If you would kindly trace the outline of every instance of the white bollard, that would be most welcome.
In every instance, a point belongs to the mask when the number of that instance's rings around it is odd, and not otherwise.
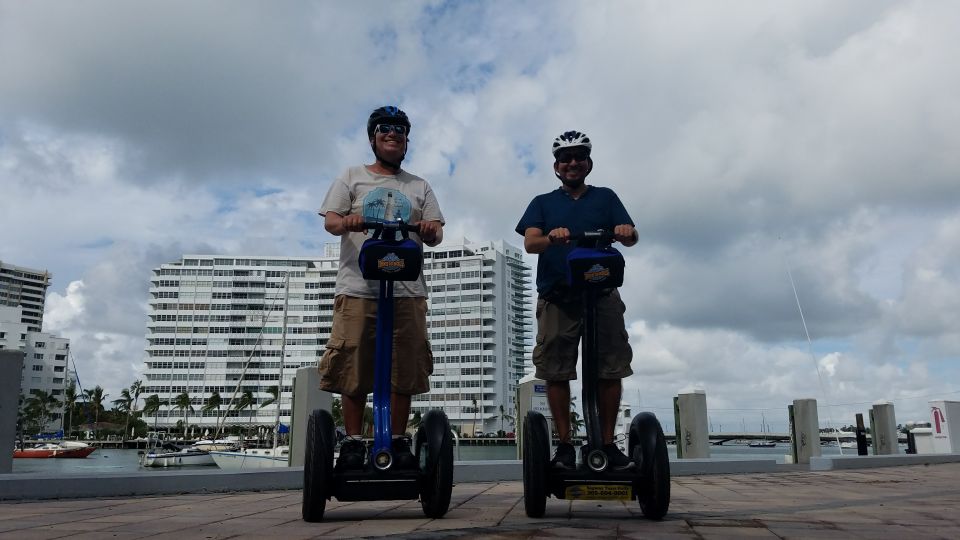
[[[870,412],[871,424],[871,435],[873,451],[875,455],[890,455],[899,453],[897,424],[895,419],[894,406],[891,402],[885,401],[875,402]]]
[[[304,367],[297,369],[294,379],[293,390],[293,402],[291,414],[290,445],[290,453],[289,466],[304,466],[307,427],[310,414],[316,409],[332,410],[332,394],[319,389],[320,377],[317,368],[313,367]]]
[[[710,458],[710,450],[706,396],[704,390],[696,390],[690,393],[679,394],[674,400],[675,408],[677,447],[677,457],[683,459]]]
[[[533,410],[542,414],[546,419],[550,434],[549,441],[553,440],[553,427],[552,415],[546,395],[546,382],[530,374],[521,379],[516,389],[516,407],[517,413],[515,434],[517,442],[517,459],[522,459],[523,439],[523,423],[528,411]],[[553,449],[551,447],[551,456]]]
[[[23,351],[7,350],[0,350],[0,448],[4,449],[0,454],[0,474],[12,472],[12,450],[15,446],[18,402],[21,392],[21,381],[24,355]]]
[[[935,400],[929,402],[930,406],[933,453],[960,453],[960,401]]]
[[[791,431],[791,438],[793,462],[799,464],[810,464],[810,457],[821,457],[821,451],[817,403],[815,399],[798,399],[789,407]]]

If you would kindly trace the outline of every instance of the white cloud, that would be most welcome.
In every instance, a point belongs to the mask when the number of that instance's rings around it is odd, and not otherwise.
[[[630,272],[624,292],[637,357],[629,392],[668,410],[670,396],[683,388],[705,387],[711,408],[754,410],[817,392],[818,385],[787,271],[791,271],[832,402],[870,402],[886,395],[914,408],[925,396],[960,389],[954,361],[960,353],[958,268],[960,233],[959,157],[960,73],[952,69],[960,10],[951,2],[639,3],[373,3],[271,7],[242,2],[143,6],[101,0],[74,7],[42,2],[3,5],[0,35],[0,259],[54,272],[47,323],[74,338],[74,347],[103,379],[135,377],[142,356],[146,291],[150,269],[188,252],[317,254],[328,237],[315,213],[332,178],[349,165],[371,160],[363,126],[369,109],[398,102],[414,119],[408,169],[431,180],[448,220],[447,238],[521,240],[512,230],[531,197],[556,187],[548,147],[555,134],[570,128],[586,131],[595,142],[593,182],[615,188],[638,224],[642,243],[626,251]],[[741,423],[736,410],[723,421]]]

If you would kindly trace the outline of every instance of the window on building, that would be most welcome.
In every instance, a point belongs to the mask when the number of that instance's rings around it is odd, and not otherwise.
[[[45,342],[36,342],[34,346],[36,348],[45,348],[46,344]]]
[[[43,371],[43,366],[41,365],[33,365],[32,368],[32,370],[36,372]]]

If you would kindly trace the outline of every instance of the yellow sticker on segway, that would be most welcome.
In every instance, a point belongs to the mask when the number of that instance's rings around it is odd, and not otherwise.
[[[631,486],[627,485],[589,484],[584,485],[578,484],[566,488],[565,493],[565,499],[591,500],[629,500],[633,499]]]

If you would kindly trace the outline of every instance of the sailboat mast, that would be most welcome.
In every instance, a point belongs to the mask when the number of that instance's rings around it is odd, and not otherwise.
[[[281,411],[283,383],[283,377],[285,358],[285,352],[287,329],[287,317],[289,294],[289,271],[285,272],[284,289],[284,306],[282,318],[282,336],[279,375],[276,403],[277,411],[276,411],[274,431],[273,449],[276,450],[278,446]]]

